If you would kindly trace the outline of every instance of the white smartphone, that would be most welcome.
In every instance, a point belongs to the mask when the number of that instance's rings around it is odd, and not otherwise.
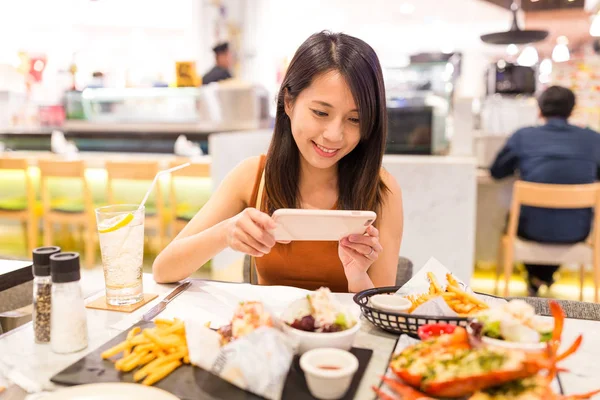
[[[272,216],[277,225],[276,229],[272,232],[276,241],[338,241],[344,237],[353,234],[364,234],[366,230],[376,219],[376,213],[369,211],[329,210],[287,209],[277,209]]]

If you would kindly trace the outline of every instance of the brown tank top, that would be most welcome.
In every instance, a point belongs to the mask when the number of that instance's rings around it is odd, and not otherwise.
[[[259,285],[279,285],[292,286],[311,290],[315,290],[322,286],[328,287],[335,292],[348,292],[348,283],[338,253],[338,241],[297,241],[287,244],[277,243],[272,249],[270,253],[258,258],[254,258]],[[259,167],[251,199],[251,206],[256,208],[259,188],[265,165],[266,158],[263,154],[260,159]],[[260,205],[260,211],[266,211],[266,191],[263,190]]]

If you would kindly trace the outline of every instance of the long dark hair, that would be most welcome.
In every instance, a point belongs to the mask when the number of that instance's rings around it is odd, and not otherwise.
[[[381,179],[380,174],[387,133],[387,116],[384,84],[380,63],[374,50],[362,40],[345,34],[324,31],[310,36],[298,49],[290,63],[278,94],[275,123],[273,137],[268,151],[265,169],[265,187],[269,212],[282,208],[299,208],[298,184],[300,171],[300,154],[291,132],[291,122],[285,111],[284,105],[286,97],[293,102],[301,91],[308,87],[316,76],[333,70],[338,71],[348,83],[359,112],[360,140],[357,146],[338,162],[338,209],[379,211],[387,188]]]

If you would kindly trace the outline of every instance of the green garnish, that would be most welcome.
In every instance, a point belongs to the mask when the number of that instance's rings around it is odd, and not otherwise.
[[[490,322],[486,321],[483,326],[483,335],[492,338],[496,339],[500,339],[502,338],[500,325],[500,321],[494,321]]]
[[[540,342],[543,342],[541,343],[547,342],[552,339],[552,332],[542,332],[544,333],[540,333]]]
[[[343,313],[338,313],[335,320],[334,324],[338,325],[343,330],[344,330],[348,329],[348,325],[346,317]]]
[[[517,396],[529,390],[534,389],[538,386],[536,380],[531,378],[526,378],[524,379],[511,381],[501,385],[493,387],[483,390],[483,392],[493,397],[498,395],[513,396]]]
[[[500,369],[506,360],[506,356],[504,354],[493,352],[483,352],[477,360],[480,366],[483,371],[491,371],[495,370]]]

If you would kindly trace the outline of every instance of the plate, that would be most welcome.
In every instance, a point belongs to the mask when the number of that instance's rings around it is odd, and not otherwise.
[[[108,399],[113,400],[135,400],[139,399],[150,400],[178,400],[177,397],[163,390],[154,387],[131,383],[95,383],[75,386],[61,389],[52,393],[49,397],[44,397],[44,400],[104,400]]]

